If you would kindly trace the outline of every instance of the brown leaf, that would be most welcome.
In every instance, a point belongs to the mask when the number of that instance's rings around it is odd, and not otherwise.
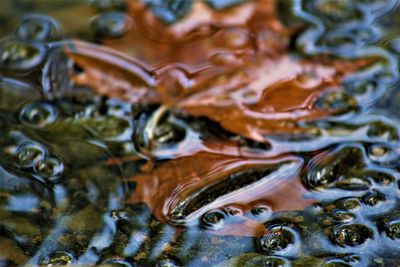
[[[303,197],[305,190],[302,186],[298,174],[304,162],[301,158],[292,156],[272,157],[259,151],[241,150],[238,146],[218,139],[218,142],[207,142],[198,147],[196,151],[181,155],[162,164],[148,173],[140,174],[130,178],[129,180],[136,182],[136,190],[129,202],[134,203],[145,202],[159,220],[175,224],[193,225],[198,223],[200,216],[206,212],[217,208],[233,206],[240,207],[240,211],[243,216],[241,226],[229,225],[214,233],[221,234],[231,234],[251,236],[257,236],[263,233],[263,223],[243,215],[259,204],[266,205],[273,211],[292,210],[302,210],[314,201]]]

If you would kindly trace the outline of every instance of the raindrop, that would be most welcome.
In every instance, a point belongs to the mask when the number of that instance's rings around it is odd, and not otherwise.
[[[91,26],[97,36],[101,37],[112,38],[118,38],[123,36],[127,32],[128,32],[131,26],[131,19],[125,13],[119,12],[105,12],[93,18]]]
[[[347,246],[357,246],[362,244],[367,241],[367,239],[373,238],[373,234],[372,230],[365,226],[361,224],[349,224],[347,225],[338,226],[334,227],[332,234],[332,241],[340,246],[344,247]]]
[[[119,117],[110,115],[108,116],[92,118],[83,118],[81,122],[86,127],[99,137],[105,140],[112,141],[125,141],[130,140],[132,133],[131,125],[130,121],[123,117]]]
[[[353,1],[348,1],[326,0],[319,0],[317,1],[313,1],[309,3],[312,4],[311,11],[312,11],[319,15],[320,18],[325,20],[328,22],[336,24],[350,21],[354,18],[359,18],[360,14],[356,9],[355,5],[354,5]]]
[[[349,267],[353,266],[349,264],[343,260],[337,259],[332,259],[328,260],[324,263],[323,263],[321,267]]]
[[[296,237],[294,231],[288,227],[279,225],[271,227],[267,230],[267,234],[262,237],[260,243],[261,241],[261,248],[265,251],[272,254],[280,254],[289,251],[295,245]]]
[[[157,262],[155,266],[158,267],[178,267],[182,265],[180,264],[175,260],[169,258],[167,259],[162,259]]]
[[[362,202],[367,205],[372,206],[376,206],[382,203],[386,200],[386,198],[384,194],[376,190],[372,190],[374,191],[368,193],[362,197]]]
[[[355,215],[349,212],[341,210],[335,209],[330,212],[330,217],[334,220],[338,222],[350,222],[354,220],[355,219]]]
[[[218,10],[222,10],[234,7],[234,6],[247,2],[247,0],[206,0],[207,3],[214,9],[220,11]]]
[[[54,157],[48,157],[37,163],[38,164],[34,167],[36,174],[50,182],[57,182],[62,173],[63,173],[64,167],[63,163],[58,159]]]
[[[75,261],[75,257],[70,253],[65,251],[56,251],[40,260],[39,265],[42,266],[61,266],[68,265],[74,262]]]
[[[155,129],[154,134],[155,139],[157,143],[164,144],[177,143],[183,140],[184,139],[186,134],[185,129],[171,122],[165,122],[160,125]]]
[[[124,9],[126,5],[126,1],[124,0],[91,0],[91,5],[95,8],[99,10],[122,9]]]
[[[336,201],[335,200],[335,205],[338,209],[342,210],[351,211],[355,211],[361,208],[361,202],[356,198],[344,198]]]
[[[376,171],[367,171],[363,173],[364,176],[369,178],[369,179],[382,186],[388,186],[391,184],[395,181],[395,177],[392,175],[387,173]]]
[[[46,54],[46,50],[45,46],[37,43],[27,42],[12,40],[8,40],[0,44],[0,69],[6,69],[12,71],[17,71],[22,72],[31,70],[38,66],[44,59]]]
[[[399,55],[400,55],[400,38],[397,38],[390,41],[390,46],[393,51]]]
[[[207,229],[217,230],[222,228],[224,224],[226,218],[226,214],[223,211],[219,210],[213,210],[204,214],[201,218],[202,226],[206,228]]]
[[[315,157],[308,165],[309,171],[305,173],[305,183],[312,189],[327,189],[333,186],[345,175],[353,168],[358,168],[364,166],[362,153],[360,149],[356,147],[344,147],[334,151],[334,153],[327,155],[323,153]]]
[[[145,2],[150,6],[150,7],[153,14],[164,22],[164,23],[171,24],[181,19],[187,15],[191,11],[192,5],[193,0],[183,0],[167,1],[149,0]]]
[[[17,27],[15,33],[16,36],[22,39],[28,40],[45,41],[52,39],[58,35],[59,30],[59,26],[57,22],[52,18],[48,16],[44,15],[34,14],[29,14],[31,15],[24,16]]]
[[[22,122],[27,125],[31,127],[38,128],[43,128],[55,122],[58,116],[58,112],[53,105],[46,103],[30,103],[25,105],[21,111],[19,117]]]
[[[101,263],[103,264],[101,265],[116,267],[132,267],[137,266],[137,265],[133,263],[126,259],[114,259],[110,258],[112,259],[107,259]]]
[[[253,257],[245,262],[243,266],[246,267],[262,266],[269,267],[286,267],[290,266],[290,265],[289,261],[282,257],[273,256],[259,255]]]
[[[272,212],[272,211],[270,207],[266,205],[257,205],[251,210],[251,214],[258,219],[262,220],[266,220],[267,219],[271,216]]]
[[[215,36],[215,42],[220,45],[229,48],[235,49],[242,48],[250,44],[250,36],[248,31],[243,29],[228,29],[230,30],[225,30],[218,32]]]
[[[390,146],[383,144],[372,144],[368,149],[368,155],[371,160],[377,163],[386,165],[386,164],[390,165],[391,164],[397,160],[399,156]]]
[[[355,98],[343,91],[339,90],[335,90],[327,93],[323,95],[318,99],[316,103],[317,107],[325,111],[339,115],[354,110],[358,107],[358,104]]]
[[[17,147],[16,152],[16,161],[19,166],[25,168],[33,167],[34,166],[39,162],[45,158],[46,154],[46,150],[40,145],[36,143],[30,142],[25,142],[27,143],[23,143]]]
[[[367,179],[360,178],[356,177],[347,177],[349,178],[342,179],[335,183],[335,187],[340,189],[352,191],[363,191],[368,190],[371,184],[370,183]]]
[[[386,223],[385,226],[384,230],[387,236],[392,239],[400,239],[400,220],[393,220],[393,221]]]

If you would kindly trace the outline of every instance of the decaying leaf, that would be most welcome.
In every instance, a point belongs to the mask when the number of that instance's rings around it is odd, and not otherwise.
[[[314,202],[310,199],[305,199],[303,195],[305,191],[298,177],[299,172],[303,164],[303,160],[298,157],[290,156],[275,158],[262,153],[258,150],[254,151],[249,150],[243,151],[238,147],[228,143],[218,142],[218,146],[212,143],[205,144],[194,153],[185,154],[162,164],[150,172],[137,175],[129,179],[136,182],[136,189],[130,201],[134,203],[146,202],[159,220],[180,225],[197,225],[201,216],[207,211],[224,207],[234,206],[239,207],[241,214],[250,213],[251,209],[260,204],[268,206],[272,211],[295,210],[300,210]],[[261,221],[254,220],[254,218],[243,216],[239,225],[227,225],[216,233],[254,236],[261,235],[265,229]]]
[[[71,77],[76,84],[90,87],[100,94],[142,104],[158,104],[185,114],[208,118],[232,133],[260,142],[268,142],[268,134],[301,133],[307,130],[297,125],[299,121],[311,121],[346,111],[356,105],[355,100],[341,93],[341,83],[349,75],[370,63],[366,60],[348,60],[323,57],[305,59],[289,53],[289,39],[298,29],[284,27],[277,18],[274,1],[256,1],[222,11],[213,10],[202,2],[195,2],[189,15],[172,25],[163,24],[145,5],[132,1],[129,5],[131,14],[135,21],[130,31],[118,45],[111,40],[103,40],[108,47],[79,41],[72,41],[65,46],[66,53],[82,71]],[[304,190],[298,177],[303,162],[300,157],[287,155],[278,157],[268,152],[243,150],[238,145],[220,140],[216,143],[207,140],[199,146],[191,147],[189,151],[167,161],[149,171],[130,178],[138,186],[130,201],[134,203],[145,202],[159,220],[186,225],[197,223],[202,215],[211,210],[231,206],[240,206],[242,214],[248,213],[256,204],[266,204],[274,211],[302,209],[313,201],[303,197]],[[222,234],[260,236],[265,229],[261,222],[245,216],[241,220],[240,226],[228,225],[217,231]],[[338,105],[320,104],[322,96],[334,102],[337,98],[344,103]]]

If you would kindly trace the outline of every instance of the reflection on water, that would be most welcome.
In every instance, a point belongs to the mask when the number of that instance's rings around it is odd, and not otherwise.
[[[399,35],[399,4],[395,1],[239,1],[235,0],[173,1],[140,0],[120,1],[11,1],[4,1],[0,16],[0,205],[0,266],[32,265],[201,266],[393,266],[399,264],[400,212],[398,202],[400,186],[400,89],[398,83]]]

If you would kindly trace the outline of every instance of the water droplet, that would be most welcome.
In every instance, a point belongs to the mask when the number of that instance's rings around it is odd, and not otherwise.
[[[40,145],[36,143],[30,142],[25,142],[27,143],[23,143],[17,147],[16,152],[16,159],[17,163],[20,167],[27,168],[35,166],[36,164],[45,158],[46,154],[46,150]]]
[[[206,0],[207,4],[208,4],[214,9],[220,11],[218,10],[222,10],[230,8],[246,2],[248,1],[246,0]]]
[[[354,211],[358,210],[361,206],[361,202],[356,198],[343,198],[336,201],[335,200],[335,205],[338,209],[343,210],[350,211]]]
[[[265,205],[257,205],[251,210],[251,214],[257,218],[257,219],[264,220],[268,219],[271,216],[272,212],[271,208],[269,206]]]
[[[44,41],[52,39],[57,36],[59,30],[59,26],[57,22],[52,18],[48,16],[44,15],[35,14],[31,14],[23,17],[20,22],[16,29],[15,35],[22,39],[29,40]]]
[[[319,17],[325,21],[332,23],[341,23],[351,21],[352,18],[356,18],[361,15],[355,8],[354,2],[350,1],[324,0],[319,0],[317,1],[310,2],[311,6],[311,11],[319,15]]]
[[[355,98],[343,91],[339,90],[335,90],[327,93],[323,95],[318,99],[316,103],[317,107],[323,110],[337,115],[345,113],[354,110],[358,107],[358,104]]]
[[[335,187],[340,189],[352,191],[363,191],[368,190],[371,184],[370,183],[367,179],[355,177],[347,177],[344,179],[342,179],[335,183]]]
[[[46,103],[30,103],[25,105],[21,111],[19,117],[22,122],[27,125],[31,127],[38,128],[43,128],[55,122],[58,116],[58,112],[53,105]]]
[[[208,229],[217,230],[222,228],[224,224],[226,218],[226,214],[223,211],[219,210],[213,210],[204,214],[201,218],[201,220],[202,226]]]
[[[349,264],[343,260],[337,259],[332,259],[328,260],[324,263],[323,264],[321,267],[349,267],[353,266]]]
[[[132,22],[129,16],[124,13],[118,12],[105,12],[95,17],[92,21],[91,26],[97,36],[101,37],[112,38],[118,38],[123,36],[127,32],[128,32],[131,26]]]
[[[12,71],[24,72],[25,71],[30,71],[39,65],[44,59],[46,54],[46,50],[45,46],[37,43],[27,42],[12,40],[1,42],[0,47],[0,69],[6,69]]]
[[[210,62],[218,66],[230,66],[239,64],[241,61],[235,54],[227,51],[221,51],[214,53],[210,58]],[[226,95],[222,95],[222,97],[227,97]]]
[[[261,248],[265,251],[272,254],[280,254],[285,252],[291,249],[295,244],[296,239],[294,231],[288,227],[279,225],[275,226],[269,228],[267,234],[261,238]]]
[[[328,154],[324,153],[316,156],[308,165],[308,170],[303,177],[305,178],[305,184],[309,186],[310,188],[315,190],[322,189],[327,189],[335,186],[338,181],[348,173],[351,168],[359,168],[364,165],[363,160],[363,156],[361,150],[357,147],[344,147],[335,150],[332,154]]]
[[[378,171],[367,171],[362,174],[379,185],[384,186],[388,186],[394,182],[395,181],[395,177],[392,175],[391,174]]]
[[[82,124],[94,133],[98,137],[108,141],[125,141],[130,140],[132,133],[131,123],[127,118],[114,116],[109,115],[109,116],[90,118],[83,118],[81,121]]]
[[[341,222],[350,222],[355,219],[355,215],[349,212],[341,210],[335,209],[330,212],[330,216],[334,221]]]
[[[117,259],[109,258],[111,259],[106,259],[106,260],[102,262],[102,265],[108,266],[119,267],[131,267],[138,266],[127,259]]]
[[[368,155],[371,160],[377,163],[383,164],[385,165],[389,165],[396,161],[397,160],[399,156],[390,146],[383,144],[372,144],[368,149]]]
[[[387,236],[392,239],[400,239],[400,220],[392,220],[394,221],[387,222],[384,227],[384,230]]]
[[[124,0],[91,0],[91,5],[95,8],[99,10],[105,10],[120,9],[124,9],[126,5],[126,1]]]
[[[344,247],[347,246],[357,246],[362,244],[367,241],[367,239],[373,238],[373,234],[372,230],[365,226],[361,224],[349,224],[347,225],[338,226],[334,227],[332,234],[332,241],[340,246]]]
[[[145,2],[150,8],[153,14],[164,22],[164,23],[171,24],[181,19],[187,15],[191,11],[192,5],[193,0],[183,0],[167,1],[149,0]]]
[[[169,258],[167,259],[162,259],[157,262],[155,266],[158,267],[174,267],[183,266],[176,261],[178,260],[169,259]]]
[[[54,157],[48,157],[37,163],[38,164],[34,167],[36,174],[48,181],[53,182],[57,182],[64,170],[64,166],[62,162],[58,159]]]
[[[40,260],[39,265],[44,266],[59,266],[68,265],[74,262],[75,261],[75,257],[71,253],[64,251],[56,251]]]
[[[374,191],[368,193],[362,197],[362,202],[367,205],[372,206],[376,206],[386,201],[386,198],[384,194],[376,190],[372,190]]]
[[[250,36],[248,31],[243,29],[229,29],[227,30],[222,30],[217,33],[214,38],[215,42],[219,45],[225,47],[233,49],[236,49],[244,47],[250,44]]]
[[[166,122],[161,124],[157,127],[156,128],[154,132],[154,135],[156,142],[162,144],[177,143],[181,141],[185,138],[186,133],[185,129],[173,123],[170,122]]]
[[[390,46],[391,48],[395,53],[400,54],[400,38],[396,38],[390,41]]]
[[[257,255],[246,261],[243,266],[246,267],[262,266],[267,267],[286,267],[290,266],[290,264],[288,260],[284,258],[275,256]]]

